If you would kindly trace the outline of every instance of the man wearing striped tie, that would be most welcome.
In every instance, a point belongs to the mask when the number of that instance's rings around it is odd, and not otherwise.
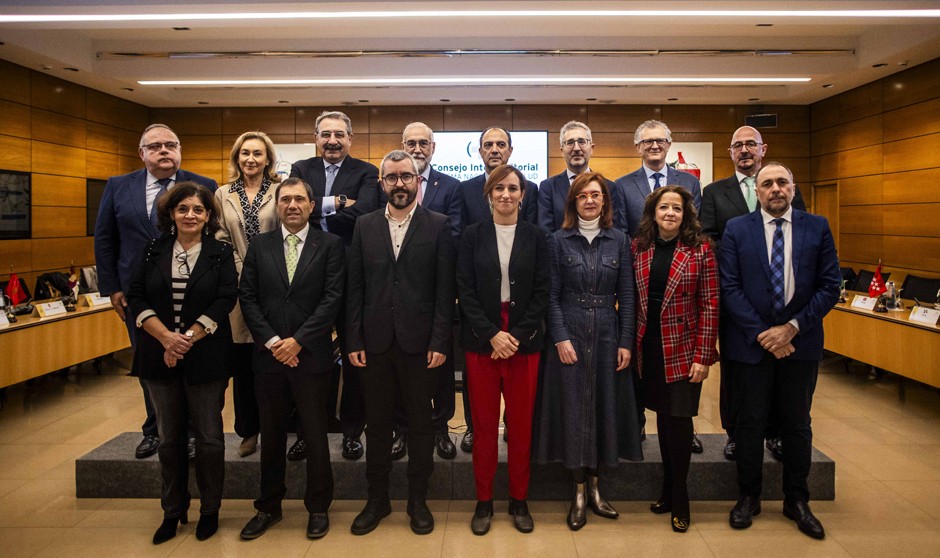
[[[740,498],[728,516],[731,527],[744,530],[761,511],[763,442],[770,410],[775,403],[779,411],[778,427],[785,447],[783,463],[784,516],[796,522],[800,531],[813,538],[824,538],[824,529],[809,507],[808,477],[811,463],[812,435],[810,411],[824,345],[822,320],[838,300],[841,278],[833,236],[825,218],[791,208],[795,186],[791,170],[778,163],[768,163],[756,174],[756,193],[760,209],[728,221],[719,251],[721,297],[731,323],[723,329],[725,357],[734,361],[735,370],[737,466]]]

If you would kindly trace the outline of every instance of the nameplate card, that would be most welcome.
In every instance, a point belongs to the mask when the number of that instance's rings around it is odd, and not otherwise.
[[[914,306],[909,317],[909,321],[921,323],[933,326],[937,325],[938,320],[940,320],[940,310],[921,306]]]
[[[0,309],[0,328],[2,328],[6,327],[10,325],[9,321],[4,311]]]
[[[111,305],[110,297],[100,295],[99,291],[93,293],[87,293],[82,295],[82,300],[84,304],[89,307],[96,307],[104,305]]]
[[[48,317],[66,314],[67,311],[62,301],[58,301],[54,302],[51,302],[34,305],[34,315],[38,315],[40,317]]]
[[[877,297],[870,297],[859,295],[855,295],[851,304],[851,307],[856,308],[868,310],[873,310],[877,303],[878,299]]]

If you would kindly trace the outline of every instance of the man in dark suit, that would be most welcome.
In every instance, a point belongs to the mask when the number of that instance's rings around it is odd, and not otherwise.
[[[642,123],[637,129],[634,136],[635,147],[642,159],[641,168],[616,180],[617,187],[622,190],[626,206],[627,231],[632,238],[635,234],[642,216],[646,198],[655,188],[667,185],[680,185],[692,193],[694,206],[699,210],[701,206],[701,188],[699,180],[691,174],[671,168],[667,164],[667,157],[672,141],[671,132],[665,123],[655,120],[649,120]]]
[[[391,151],[381,164],[383,185],[388,201],[386,208],[362,217],[357,221],[348,257],[347,308],[347,342],[349,363],[365,369],[363,376],[366,410],[368,500],[364,509],[354,520],[350,532],[362,536],[376,528],[380,520],[391,513],[389,497],[389,476],[391,469],[392,422],[396,401],[400,400],[408,419],[410,453],[408,465],[408,512],[414,533],[427,534],[433,530],[434,520],[426,504],[429,477],[433,470],[434,435],[431,400],[438,383],[438,367],[442,365],[451,346],[455,292],[455,250],[449,218],[417,205],[418,171],[416,161],[405,151]]]
[[[289,178],[278,186],[275,195],[281,228],[258,236],[251,244],[245,259],[240,282],[240,301],[244,317],[255,343],[256,392],[260,414],[261,452],[261,477],[260,496],[254,503],[257,513],[240,532],[243,539],[255,539],[282,518],[281,501],[286,493],[285,476],[286,465],[285,448],[293,400],[305,436],[308,450],[304,503],[309,514],[307,537],[313,539],[325,536],[329,528],[328,511],[333,498],[333,481],[327,435],[329,418],[330,374],[334,362],[331,331],[342,306],[345,271],[343,242],[338,236],[313,228],[307,220],[314,209],[312,188],[299,178]]]
[[[594,148],[591,130],[585,123],[571,120],[560,129],[560,149],[566,164],[566,170],[560,174],[550,177],[539,184],[538,211],[538,224],[546,233],[550,234],[560,229],[564,218],[564,208],[571,183],[578,174],[591,171],[589,164]],[[623,198],[623,189],[617,188],[613,182],[608,181],[608,188],[613,198],[610,202],[614,211],[614,227],[627,232],[625,213],[625,202]]]
[[[731,219],[754,211],[758,206],[755,183],[755,178],[768,147],[758,130],[749,126],[743,126],[734,132],[729,149],[730,155],[735,167],[735,174],[710,184],[703,189],[700,217],[703,232],[711,237],[717,250],[727,222]],[[733,361],[726,357],[725,339],[727,335],[719,334],[721,364],[720,407],[721,423],[729,436],[723,453],[727,459],[734,460],[736,447],[734,428],[736,417],[734,406],[734,374]],[[776,413],[772,411],[767,443],[776,458],[782,459],[782,445],[774,427]],[[794,184],[795,194],[792,204],[795,209],[805,211],[806,207],[798,187]],[[723,300],[722,299],[720,329],[731,323]]]
[[[458,196],[458,180],[434,169],[431,164],[435,148],[433,131],[425,124],[420,122],[412,122],[405,127],[402,134],[402,149],[411,155],[416,161],[421,182],[417,197],[420,205],[426,209],[450,216],[453,235],[458,236],[460,217],[459,204],[453,200]],[[442,366],[438,367],[439,375],[438,389],[433,397],[433,417],[436,453],[443,459],[453,459],[456,455],[456,447],[448,432],[448,422],[455,414],[455,388],[453,348],[446,352],[448,357]],[[394,460],[404,457],[407,451],[408,422],[400,405],[396,410],[392,456]]]
[[[353,137],[351,121],[346,114],[336,111],[323,111],[316,120],[315,127],[317,149],[321,156],[299,161],[292,165],[290,176],[301,178],[312,187],[314,207],[310,222],[313,227],[340,236],[348,248],[357,218],[373,211],[379,206],[378,171],[373,164],[348,156]],[[357,372],[344,365],[342,371],[343,387],[339,414],[343,433],[342,454],[344,458],[357,460],[364,454],[360,439],[364,425],[364,417],[361,381]],[[289,450],[290,459],[304,459],[306,453],[302,435],[298,431],[298,442]],[[341,352],[345,354],[342,316],[340,316],[336,329]],[[338,378],[334,378],[333,386],[338,389]]]
[[[796,522],[801,532],[815,538],[824,538],[824,528],[810,510],[807,479],[811,465],[812,435],[810,411],[817,378],[818,363],[823,353],[823,319],[838,300],[841,276],[833,237],[825,218],[793,209],[794,183],[791,171],[779,163],[768,163],[756,175],[756,191],[761,209],[727,222],[719,253],[720,290],[732,323],[727,331],[726,349],[736,368],[736,454],[740,498],[728,516],[731,527],[744,530],[761,511],[763,439],[773,401],[779,408],[779,427],[784,443],[783,514]]]
[[[214,191],[218,188],[214,180],[180,169],[182,147],[176,134],[165,124],[152,124],[143,131],[138,152],[146,168],[123,175],[109,178],[99,207],[94,236],[94,246],[100,294],[110,297],[112,306],[126,325],[132,346],[136,348],[136,330],[135,317],[126,312],[127,304],[125,295],[147,244],[161,234],[157,228],[156,206],[158,198],[178,182],[194,181]],[[146,388],[142,382],[147,417],[142,426],[143,439],[134,451],[137,458],[145,458],[157,452],[159,445],[157,425],[153,406]]]

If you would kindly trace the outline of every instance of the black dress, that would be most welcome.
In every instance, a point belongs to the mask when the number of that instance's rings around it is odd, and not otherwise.
[[[660,319],[663,299],[678,237],[669,241],[655,240],[653,258],[650,269],[648,295],[647,328],[643,341],[643,373],[642,378],[646,407],[660,414],[681,417],[696,417],[698,412],[702,383],[690,383],[687,378],[671,383],[666,383]]]

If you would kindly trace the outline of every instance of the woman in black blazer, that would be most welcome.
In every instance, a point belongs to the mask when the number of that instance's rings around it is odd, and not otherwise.
[[[142,331],[134,357],[133,374],[143,379],[155,407],[160,441],[158,452],[163,483],[161,502],[164,512],[164,520],[153,536],[153,544],[159,544],[175,537],[177,523],[186,524],[189,506],[186,416],[196,439],[195,471],[201,502],[196,538],[203,541],[216,533],[224,478],[224,442],[221,413],[230,369],[228,357],[232,350],[232,336],[228,315],[234,306],[237,294],[237,277],[231,245],[217,240],[213,236],[219,227],[219,214],[209,189],[192,182],[181,182],[158,199],[158,227],[167,234],[150,242],[128,292],[129,309]]]
[[[473,462],[478,502],[470,527],[477,536],[489,531],[492,513],[492,487],[497,465],[497,444],[501,392],[505,400],[507,425],[512,433],[508,441],[509,490],[510,495],[509,512],[518,531],[529,533],[534,526],[526,504],[530,467],[532,419],[536,396],[540,352],[544,335],[543,321],[547,307],[549,284],[547,242],[544,233],[538,227],[519,218],[519,209],[525,193],[526,180],[520,171],[507,164],[493,170],[484,187],[484,196],[492,207],[493,219],[470,225],[462,234],[457,267],[458,291],[462,316],[461,343],[465,350],[468,377],[471,384],[470,401],[475,436]]]

